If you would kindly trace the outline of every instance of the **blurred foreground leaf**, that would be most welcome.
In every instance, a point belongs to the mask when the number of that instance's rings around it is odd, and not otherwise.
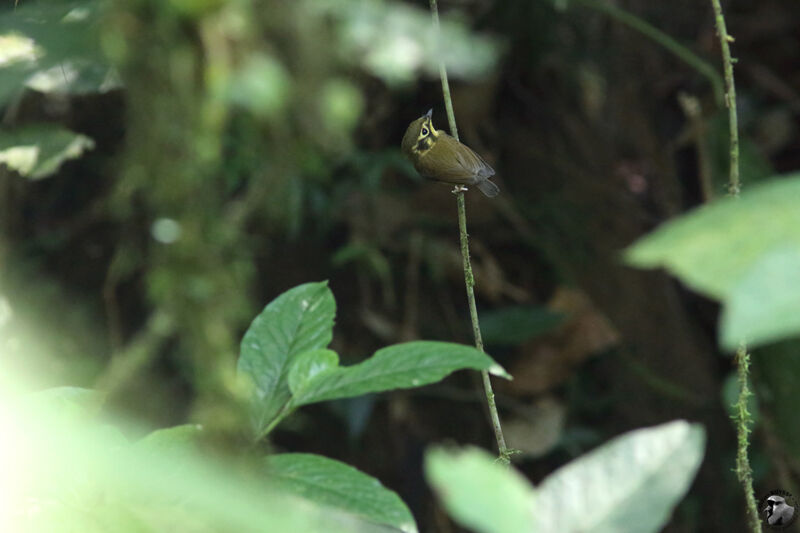
[[[793,336],[800,332],[800,247],[791,246],[781,249],[770,250],[757,260],[727,298],[725,307],[720,320],[720,334],[722,345],[734,349],[742,339],[747,339],[752,344],[760,344]]]
[[[32,80],[35,89],[47,92],[90,92],[117,85],[101,51],[98,34],[100,11],[100,3],[94,0],[64,2],[20,2],[11,9],[0,14],[0,43],[4,49],[0,51],[0,105],[21,92]]]
[[[62,392],[37,398],[37,410],[11,409],[5,398],[0,403],[0,467],[4,473],[0,480],[0,531],[47,533],[109,533],[183,531],[200,533],[230,531],[268,532],[293,531],[313,533],[386,531],[386,527],[365,522],[349,514],[322,507],[277,491],[262,480],[256,482],[241,469],[201,454],[186,444],[187,426],[159,431],[143,440],[144,445],[131,445],[94,423],[76,424],[64,421]],[[53,400],[47,407],[46,396]]]
[[[397,494],[386,488],[376,479],[346,464],[319,455],[298,453],[287,453],[268,456],[265,461],[270,482],[283,491],[309,500],[315,503],[352,513],[372,522],[388,525],[408,533],[415,533],[417,528],[410,511]]]
[[[676,421],[659,426],[632,431],[609,441],[595,450],[569,463],[546,478],[536,491],[536,532],[568,532],[591,531],[595,533],[645,533],[659,530],[667,522],[674,507],[686,493],[701,463],[704,454],[705,434],[701,426],[683,421]]]
[[[85,151],[94,148],[94,141],[86,136],[52,126],[41,125],[37,126],[29,126],[13,131],[0,131],[0,162],[23,176],[33,179],[40,179],[54,174],[66,160],[79,158]]]
[[[796,334],[800,329],[800,321],[794,318],[800,308],[800,285],[797,274],[800,263],[800,175],[795,174],[748,190],[738,199],[728,198],[700,208],[664,225],[632,246],[627,253],[627,260],[633,265],[647,268],[664,267],[697,291],[722,301],[725,308],[720,332],[722,346],[733,350],[745,337],[750,345],[758,345]]]
[[[528,481],[513,468],[507,468],[500,464],[484,450],[470,447],[457,452],[435,447],[426,455],[425,462],[426,477],[443,502],[450,514],[460,523],[479,533],[516,533],[533,532],[534,516],[533,512],[534,490]]]
[[[482,533],[574,533],[590,531],[597,533],[645,533],[659,530],[667,521],[674,507],[687,491],[702,460],[705,437],[702,427],[683,421],[677,421],[654,427],[633,431],[616,438],[561,468],[549,476],[536,488],[528,486],[514,470],[503,468],[487,453],[476,450],[454,453],[438,450],[431,451],[426,458],[426,473],[435,490],[447,508],[459,522]]]

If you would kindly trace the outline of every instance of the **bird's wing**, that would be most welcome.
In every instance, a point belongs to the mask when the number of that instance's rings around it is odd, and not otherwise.
[[[443,146],[436,146],[419,159],[418,169],[423,176],[451,183],[464,184],[472,184],[485,179],[494,175],[494,170],[476,153],[450,136],[442,132],[436,144],[443,143]]]

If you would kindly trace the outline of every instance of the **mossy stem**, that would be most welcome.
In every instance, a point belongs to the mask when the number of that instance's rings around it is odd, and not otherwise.
[[[739,390],[734,416],[737,434],[736,474],[744,492],[749,529],[755,533],[760,533],[762,530],[754,495],[752,473],[748,455],[749,437],[753,421],[747,405],[751,393],[749,389],[749,356],[745,342],[743,340],[736,351],[735,360],[737,371]],[[711,0],[715,16],[717,32],[720,43],[726,89],[725,102],[729,114],[730,160],[728,191],[730,196],[738,198],[741,190],[739,171],[739,150],[737,106],[733,68],[734,61],[731,56],[729,44],[735,40],[728,34],[720,0]]]
[[[483,344],[477,312],[474,291],[474,278],[469,253],[469,248],[466,218],[465,198],[464,191],[456,192],[457,202],[459,233],[467,297],[476,349],[484,352]],[[484,369],[481,373],[484,389],[498,450],[498,458],[501,463],[509,464],[511,453],[506,446],[489,373]],[[459,139],[446,68],[444,61],[440,59],[439,66],[443,94],[451,135],[457,140]],[[437,50],[439,43],[440,27],[437,0],[430,0]]]
[[[745,496],[748,522],[750,530],[755,533],[761,533],[762,529],[754,494],[752,472],[748,456],[748,439],[753,422],[748,407],[748,400],[752,394],[749,388],[749,354],[743,341],[737,350],[735,357],[737,368],[739,391],[737,401],[734,407],[734,417],[737,433],[736,475],[740,482]]]

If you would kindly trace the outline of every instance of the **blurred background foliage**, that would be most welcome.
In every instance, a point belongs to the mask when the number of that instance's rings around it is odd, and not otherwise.
[[[452,197],[442,185],[422,183],[398,151],[405,125],[433,106],[436,124],[444,128],[436,49],[426,2],[365,0],[270,1],[244,0],[20,0],[0,7],[0,351],[5,362],[40,387],[67,384],[106,389],[111,407],[156,428],[190,421],[204,424],[222,449],[238,445],[246,422],[234,376],[238,342],[252,317],[274,296],[299,283],[329,278],[339,306],[333,348],[348,362],[358,361],[385,344],[420,338],[471,342]],[[706,459],[691,493],[675,513],[670,531],[697,530],[707,512],[718,518],[720,531],[742,528],[743,504],[731,471],[736,444],[726,408],[730,401],[730,357],[715,348],[717,307],[663,275],[623,267],[619,251],[668,218],[724,194],[728,154],[726,112],[719,99],[719,56],[710,3],[687,1],[462,0],[443,3],[442,52],[453,80],[453,99],[461,137],[497,169],[502,193],[495,201],[470,193],[468,210],[478,297],[488,349],[517,379],[498,386],[498,401],[512,447],[523,450],[518,465],[535,482],[576,455],[625,430],[683,417],[705,424],[709,437]],[[400,493],[424,530],[457,531],[434,503],[422,477],[422,451],[428,443],[447,439],[489,447],[491,436],[478,387],[467,374],[428,388],[313,406],[289,419],[272,437],[275,449],[320,453],[360,467]],[[799,169],[800,5],[790,0],[732,1],[725,5],[737,63],[744,188],[772,174]],[[753,449],[757,496],[778,486],[798,494],[800,439],[796,423],[797,343],[787,342],[754,353],[755,383],[760,408]]]

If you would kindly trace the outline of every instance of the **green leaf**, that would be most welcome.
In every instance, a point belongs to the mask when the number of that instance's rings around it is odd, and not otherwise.
[[[496,462],[495,458],[483,450],[470,448],[455,452],[435,447],[425,455],[425,470],[427,479],[451,515],[460,523],[472,530],[482,533],[516,533],[533,532],[534,490],[527,480],[513,468],[508,468]]]
[[[271,302],[255,319],[243,337],[238,365],[239,372],[251,378],[255,388],[253,402],[255,432],[260,436],[286,405],[291,396],[288,381],[288,372],[297,356],[309,351],[324,348],[330,343],[336,308],[333,295],[327,286],[327,281],[303,284],[287,291]]]
[[[81,72],[91,64],[93,68],[109,70],[99,40],[99,33],[101,12],[100,3],[94,0],[73,2],[19,2],[14,9],[0,13],[0,45],[12,44],[13,49],[0,51],[0,59],[6,59],[0,67],[0,105],[4,104],[11,98],[20,93],[32,78],[48,72],[66,79],[63,85],[59,82],[60,89],[70,91],[86,88],[86,81],[93,76],[90,72]],[[20,53],[19,43],[26,43],[31,53]],[[67,65],[73,65],[72,73]]]
[[[115,70],[106,64],[86,60],[82,61],[65,61],[48,69],[40,69],[25,82],[27,87],[42,93],[78,94],[78,95],[107,92],[121,87],[121,83]]]
[[[484,343],[500,346],[509,346],[519,344],[550,331],[562,322],[563,315],[551,311],[545,307],[539,306],[514,306],[481,313],[480,320]]]
[[[388,526],[372,523],[354,515],[306,501],[274,489],[242,468],[242,462],[232,463],[215,454],[200,455],[201,449],[185,449],[177,462],[172,446],[191,436],[192,427],[179,427],[155,432],[136,445],[110,439],[105,427],[89,422],[82,424],[58,424],[63,412],[61,400],[54,402],[43,401],[42,409],[29,411],[23,403],[0,401],[0,433],[4,438],[0,451],[0,466],[4,467],[0,487],[3,491],[3,507],[21,512],[0,513],[0,528],[3,532],[80,533],[162,533],[166,531],[203,533],[222,532],[378,533],[389,531]],[[61,398],[88,398],[83,392],[56,390],[43,395],[53,399],[66,392]]]
[[[635,243],[626,253],[627,260],[635,266],[648,268],[665,267],[698,291],[717,298],[724,298],[763,254],[778,247],[788,246],[800,248],[800,209],[800,173],[785,178],[755,187],[744,193],[739,199],[727,198],[697,209],[664,225]]]
[[[326,371],[309,380],[304,388],[291,400],[294,407],[321,401],[357,396],[368,393],[403,388],[417,387],[438,381],[456,370],[467,368],[489,371],[505,377],[511,377],[487,355],[470,346],[442,342],[426,341],[416,341],[390,346],[379,350],[370,358],[358,364]]]
[[[163,452],[183,451],[187,450],[194,449],[202,432],[202,426],[195,424],[186,424],[168,428],[156,430],[150,433],[138,441],[135,446],[145,450]]]
[[[766,343],[795,335],[800,331],[800,249],[792,248],[783,248],[766,253],[759,259],[736,286],[727,299],[721,318],[720,338],[723,347],[734,350],[742,339],[747,339],[748,344],[752,346]]]
[[[797,274],[800,263],[800,213],[800,173],[749,189],[738,199],[728,198],[698,209],[663,226],[639,241],[627,251],[627,259],[633,265],[643,267],[665,267],[693,289],[722,301],[724,309],[720,331],[722,346],[733,349],[744,338],[751,346],[777,340],[800,332],[800,321],[795,318],[800,307],[800,285]]]
[[[645,533],[659,530],[667,521],[674,507],[687,491],[702,460],[705,438],[702,427],[682,421],[676,421],[659,426],[632,431],[614,439],[595,450],[571,462],[545,479],[536,492],[536,527],[532,531],[543,532],[567,532],[590,531],[594,533]]]
[[[40,179],[55,173],[66,160],[78,158],[87,150],[94,148],[94,141],[86,136],[56,127],[42,125],[38,126],[30,126],[13,131],[0,131],[0,162],[6,165],[23,176],[33,179]]]
[[[64,386],[44,390],[28,395],[25,399],[25,405],[34,409],[38,412],[45,411],[50,414],[56,414],[58,419],[66,422],[71,421],[85,421],[95,419],[106,401],[106,394],[99,391],[75,387]]]
[[[298,453],[289,453],[269,456],[265,461],[270,479],[282,492],[299,496],[318,504],[334,508],[354,514],[369,521],[394,527],[403,532],[415,533],[417,528],[411,512],[396,493],[386,488],[376,479],[346,464],[319,455]]]
[[[338,368],[339,360],[338,354],[329,349],[322,349],[306,352],[298,356],[292,365],[288,377],[288,381],[290,390],[293,395],[297,395],[310,380],[319,374]]]

